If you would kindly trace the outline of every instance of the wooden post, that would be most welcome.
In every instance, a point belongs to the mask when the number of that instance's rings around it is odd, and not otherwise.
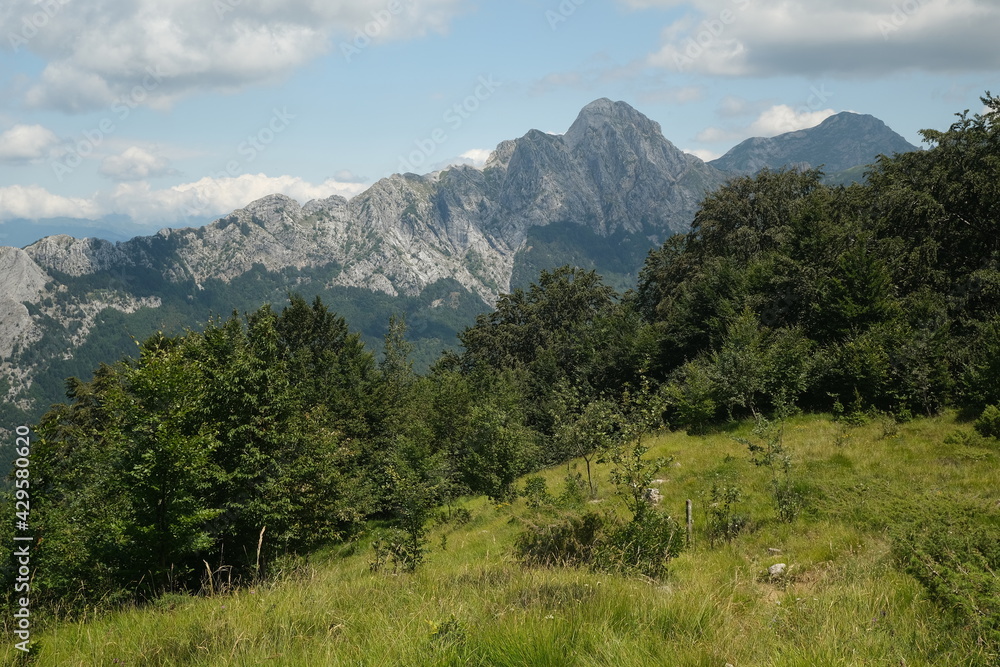
[[[692,545],[693,531],[692,499],[687,499],[686,504],[686,515],[687,537],[688,546]]]

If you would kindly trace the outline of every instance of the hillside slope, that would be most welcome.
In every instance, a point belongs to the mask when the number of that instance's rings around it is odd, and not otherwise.
[[[156,607],[48,627],[41,639],[37,665],[107,664],[464,665],[830,665],[835,664],[996,665],[997,647],[984,632],[999,620],[995,600],[976,617],[946,606],[922,585],[921,562],[945,577],[956,576],[925,547],[939,538],[942,521],[964,526],[988,539],[998,533],[994,491],[1000,483],[997,442],[977,440],[950,415],[898,425],[884,420],[855,427],[820,417],[797,417],[786,423],[785,440],[807,508],[792,524],[777,521],[765,472],[750,465],[746,448],[733,437],[754,438],[748,424],[709,436],[661,435],[649,454],[674,457],[654,484],[663,497],[658,510],[683,516],[685,499],[694,500],[694,544],[671,563],[667,579],[655,581],[571,568],[529,568],[518,564],[514,541],[524,525],[559,521],[568,513],[611,510],[616,504],[605,465],[598,467],[598,501],[530,511],[523,499],[499,507],[474,498],[462,504],[471,520],[461,523],[461,512],[445,515],[430,533],[428,561],[414,574],[369,571],[371,534],[311,560],[286,563],[280,583],[192,598],[176,595],[163,599]],[[730,540],[710,541],[706,531],[728,509],[744,519],[744,528]],[[566,466],[542,472],[552,497],[565,489]],[[713,488],[739,488],[741,500],[727,508],[712,497]],[[769,566],[785,563],[784,575],[769,575]],[[9,660],[14,651],[8,642],[2,653]]]

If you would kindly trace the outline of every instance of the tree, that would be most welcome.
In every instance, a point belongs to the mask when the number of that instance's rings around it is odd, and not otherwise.
[[[557,450],[561,459],[583,458],[586,466],[588,489],[592,497],[596,495],[596,488],[592,479],[591,463],[594,458],[604,455],[609,451],[621,430],[614,404],[606,399],[586,400],[575,390],[564,384],[555,392],[553,404],[554,437],[557,444]]]

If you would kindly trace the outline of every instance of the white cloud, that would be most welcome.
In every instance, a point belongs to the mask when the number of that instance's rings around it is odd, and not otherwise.
[[[463,153],[462,153],[460,157],[470,160],[473,166],[480,168],[484,165],[492,152],[490,149],[471,149]]]
[[[705,162],[707,162],[719,158],[723,154],[706,149],[682,149],[683,153],[691,154]]]
[[[727,76],[797,74],[812,75],[823,73],[875,75],[907,70],[946,72],[969,70],[992,71],[1000,67],[1000,51],[996,47],[996,34],[1000,33],[1000,4],[981,0],[843,0],[835,3],[800,0],[619,0],[632,8],[687,8],[689,12],[663,29],[661,47],[648,57],[649,64],[666,69]]]
[[[0,162],[10,162],[15,163],[36,162],[47,158],[58,152],[60,142],[57,136],[50,130],[41,125],[33,125],[17,124],[0,134]]]
[[[421,173],[431,173],[445,170],[452,167],[461,166],[468,166],[480,169],[484,166],[492,151],[488,149],[470,149],[460,155],[429,164],[425,169],[421,169]]]
[[[162,156],[157,156],[137,146],[131,146],[119,155],[108,156],[102,161],[100,172],[104,175],[119,181],[135,181],[177,173],[170,166],[169,160]]]
[[[119,99],[127,99],[136,86],[144,87],[141,104],[165,107],[181,96],[203,89],[234,90],[281,77],[318,56],[346,45],[362,52],[372,44],[443,31],[469,0],[354,0],[348,1],[294,0],[105,0],[101,2],[53,1],[51,15],[43,22],[35,19],[41,6],[36,0],[9,0],[0,14],[0,35],[16,36],[10,47],[32,51],[47,63],[41,75],[25,93],[28,105],[77,112],[108,106]],[[149,86],[149,74],[156,73],[155,86]]]
[[[198,181],[156,190],[144,181],[120,183],[111,191],[98,193],[89,198],[68,198],[53,194],[38,186],[12,186],[0,189],[0,219],[22,218],[33,219],[63,216],[81,218],[96,218],[111,214],[126,214],[139,224],[184,225],[187,219],[201,220],[226,214],[266,195],[277,193],[284,194],[300,202],[337,195],[350,198],[367,188],[361,183],[344,183],[330,179],[316,185],[292,176],[270,177],[264,174],[245,174],[237,177],[203,178]]]
[[[38,186],[15,186],[0,187],[0,219],[23,218],[29,219],[58,217],[95,218],[103,214],[100,208],[93,200],[65,197],[53,194]]]
[[[803,107],[797,109],[785,104],[779,104],[766,109],[749,125],[740,127],[709,127],[699,133],[696,137],[699,142],[712,143],[724,141],[742,140],[751,137],[771,137],[785,133],[813,127],[836,113],[833,109],[813,110]]]
[[[817,110],[798,110],[783,104],[774,106],[762,113],[749,128],[751,136],[757,136],[770,137],[785,133],[813,127],[836,113],[833,109]]]

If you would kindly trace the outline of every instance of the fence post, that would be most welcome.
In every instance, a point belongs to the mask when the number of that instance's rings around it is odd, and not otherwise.
[[[693,534],[693,525],[692,502],[691,498],[686,500],[686,516],[687,538],[688,547],[692,544]]]

